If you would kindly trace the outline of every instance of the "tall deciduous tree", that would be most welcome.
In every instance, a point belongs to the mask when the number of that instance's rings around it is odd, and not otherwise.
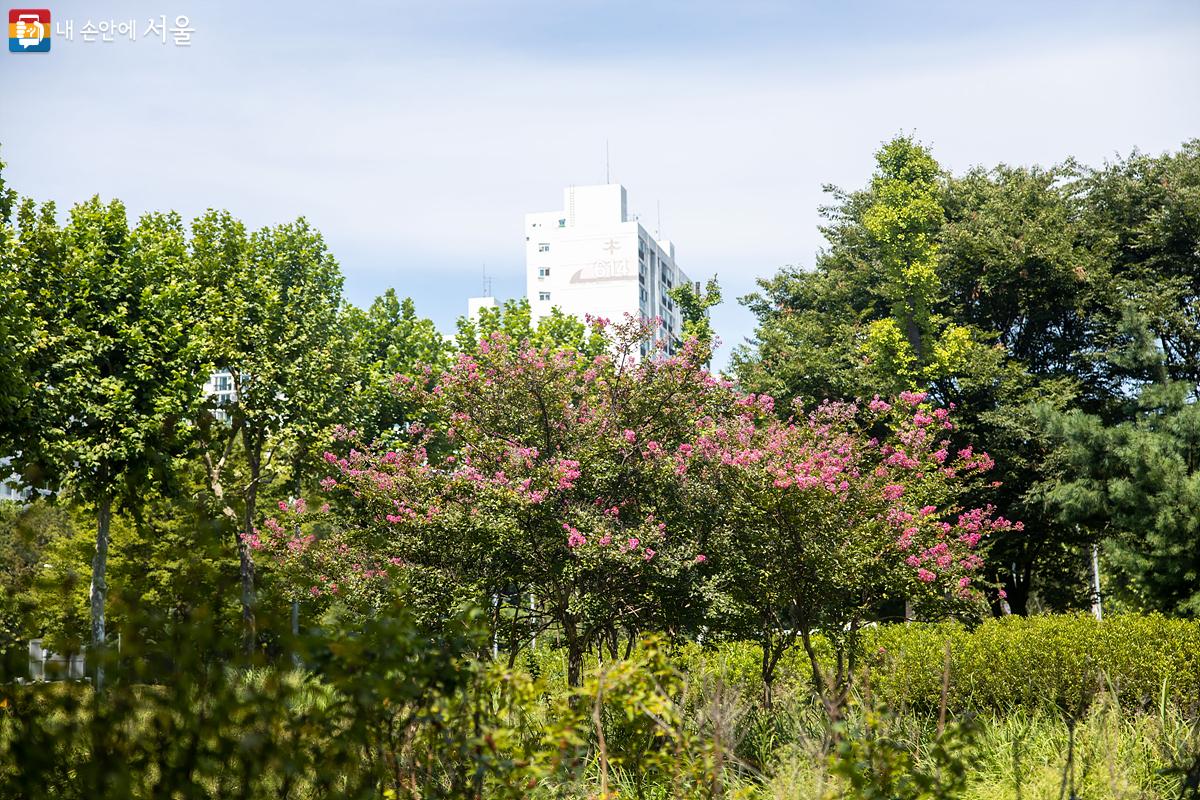
[[[26,297],[21,285],[19,270],[22,259],[20,252],[20,242],[13,224],[17,198],[16,192],[7,186],[3,177],[4,163],[0,160],[0,453],[9,454],[17,444],[19,434],[28,422],[29,379],[26,362],[32,334],[32,323]]]
[[[925,149],[903,137],[889,144],[879,153],[877,173],[865,190],[847,193],[834,190],[835,204],[823,212],[831,222],[822,230],[830,243],[812,271],[788,269],[761,283],[760,291],[744,300],[760,320],[753,345],[734,352],[734,371],[745,388],[811,404],[826,398],[846,400],[887,392],[904,383],[918,383],[940,403],[957,405],[958,437],[988,443],[1000,487],[981,487],[975,503],[995,502],[1026,522],[1022,535],[997,535],[990,567],[1004,583],[1013,609],[1022,613],[1033,595],[1058,608],[1085,602],[1082,538],[1048,511],[1043,494],[1058,476],[1053,444],[1034,407],[1039,402],[1098,410],[1110,402],[1121,381],[1104,361],[1105,342],[1113,335],[1124,289],[1096,247],[1094,227],[1085,218],[1090,196],[1078,167],[975,169],[960,177],[941,174]]]
[[[65,229],[55,230],[51,209],[37,213],[30,203],[22,211],[22,241],[28,246],[18,274],[36,315],[37,339],[30,362],[37,402],[32,405],[32,434],[17,459],[25,474],[38,477],[41,485],[60,486],[80,496],[94,507],[96,530],[90,595],[91,639],[98,646],[105,641],[106,572],[110,525],[115,505],[137,507],[150,483],[169,477],[170,459],[186,444],[203,380],[196,330],[197,286],[191,277],[182,222],[176,214],[148,214],[130,231],[122,204],[94,199],[73,208]]]
[[[259,497],[290,449],[308,451],[326,434],[346,402],[349,382],[344,361],[348,354],[339,324],[342,281],[338,267],[319,233],[302,220],[246,234],[243,225],[225,212],[208,212],[193,224],[192,253],[206,288],[205,321],[206,356],[213,366],[228,373],[232,385],[233,401],[210,412],[204,425],[208,443],[205,460],[210,495],[217,512],[227,517],[235,530],[240,573],[245,648],[252,651],[256,642],[256,597],[254,556],[249,544],[259,524]]]
[[[1162,380],[1155,372],[1161,367],[1169,379],[1200,387],[1200,138],[1185,142],[1178,150],[1155,156],[1137,153],[1083,174],[1082,187],[1085,203],[1083,224],[1089,236],[1089,244],[1111,272],[1120,297],[1116,316],[1124,319],[1125,300],[1130,300],[1161,350],[1157,359],[1143,360],[1140,365],[1116,364],[1112,380],[1142,382]]]

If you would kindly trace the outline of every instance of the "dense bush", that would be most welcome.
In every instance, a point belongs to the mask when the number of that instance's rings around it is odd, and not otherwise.
[[[1127,709],[1158,710],[1164,703],[1194,717],[1200,709],[1200,622],[1165,618],[1158,615],[1120,615],[1097,622],[1090,614],[993,618],[972,629],[958,622],[889,624],[865,628],[859,636],[858,690],[893,708],[935,712],[940,706],[948,646],[950,650],[947,704],[950,711],[1005,712],[1017,708],[1054,715],[1082,713],[1102,691]],[[761,650],[750,642],[723,642],[712,647],[684,644],[676,654],[682,669],[691,674],[719,674],[748,698],[761,696]],[[800,648],[793,648],[779,660],[780,690],[790,697],[808,697],[811,691],[812,669]],[[835,653],[823,636],[812,637],[828,674]]]
[[[1125,707],[1155,707],[1162,700],[1193,712],[1200,708],[1200,623],[1149,615],[1115,616],[1100,622],[1087,614],[993,618],[971,631],[956,622],[881,626],[864,632],[862,648],[872,690],[894,705],[937,709],[941,697],[947,643],[950,651],[949,707],[961,710],[1006,710],[1015,706],[1079,713],[1101,689],[1114,695]]]

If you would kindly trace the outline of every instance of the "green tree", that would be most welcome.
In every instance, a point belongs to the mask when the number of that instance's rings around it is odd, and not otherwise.
[[[830,223],[822,230],[830,243],[811,272],[791,267],[760,283],[760,292],[743,299],[759,319],[753,344],[734,351],[733,371],[745,388],[775,395],[784,409],[793,398],[806,403],[871,396],[914,381],[941,403],[955,405],[961,440],[985,441],[997,463],[993,475],[1001,486],[979,487],[974,503],[994,502],[1027,523],[1024,532],[999,534],[993,545],[993,577],[1003,580],[1012,609],[1023,613],[1035,593],[1040,602],[1063,608],[1086,603],[1083,547],[1088,537],[1063,523],[1047,507],[1043,493],[1061,476],[1054,445],[1035,406],[1044,401],[1061,410],[1077,406],[1099,413],[1119,391],[1120,381],[1104,356],[1114,337],[1126,288],[1110,268],[1088,217],[1091,198],[1079,167],[974,169],[960,177],[941,174],[925,149],[903,137],[884,147],[872,184],[857,193],[832,190],[836,203],[822,211]]]
[[[22,259],[19,252],[20,241],[13,226],[13,214],[17,200],[16,192],[7,186],[3,176],[4,163],[0,160],[0,453],[8,453],[16,444],[19,432],[28,421],[28,407],[29,379],[26,370],[26,360],[31,343],[32,323],[25,295],[21,287],[19,268]]]
[[[526,298],[509,300],[495,308],[482,308],[477,321],[461,316],[457,323],[456,344],[461,352],[472,353],[476,351],[478,342],[494,333],[503,333],[514,346],[529,345],[538,348],[570,348],[587,355],[597,355],[603,351],[605,341],[595,326],[590,326],[573,316],[564,314],[555,306],[548,315],[533,323],[529,302]]]
[[[364,440],[369,441],[398,428],[410,420],[413,409],[405,403],[403,395],[395,390],[395,381],[398,376],[424,380],[437,375],[448,365],[451,345],[438,331],[432,321],[418,316],[411,298],[398,299],[394,289],[389,289],[364,311],[352,306],[346,308],[343,315],[357,373],[356,409],[353,415],[353,425]]]
[[[709,280],[701,292],[698,282],[695,286],[686,282],[672,289],[668,293],[671,299],[678,304],[682,319],[682,333],[684,339],[695,339],[711,354],[714,344],[714,333],[708,311],[721,302],[722,296],[719,284],[715,277]]]
[[[944,289],[939,274],[939,234],[945,217],[942,202],[945,180],[929,149],[903,135],[889,142],[876,154],[877,169],[868,191],[873,201],[864,209],[861,221],[864,237],[880,276],[877,290],[890,306],[890,316],[867,322],[862,348],[868,369],[875,373],[875,379],[893,393],[912,388],[926,389],[936,380],[964,372],[980,348],[974,331],[936,313]]]
[[[1108,582],[1120,597],[1138,607],[1194,617],[1200,615],[1200,404],[1186,399],[1198,391],[1194,385],[1179,382],[1145,387],[1140,394],[1133,419],[1107,426],[1101,418],[1078,410],[1050,416],[1050,427],[1061,439],[1070,474],[1047,491],[1047,499],[1065,523],[1090,529],[1107,541],[1105,563],[1116,571],[1116,579]]]
[[[212,401],[201,424],[206,442],[204,458],[208,494],[215,513],[228,519],[236,532],[235,543],[239,561],[245,649],[249,652],[256,646],[256,597],[254,556],[248,544],[259,525],[259,497],[284,466],[297,473],[345,409],[353,372],[345,363],[349,350],[339,324],[342,281],[337,264],[320,235],[304,221],[262,229],[247,237],[244,226],[225,212],[209,211],[193,224],[192,253],[206,290],[204,338],[206,361],[230,376],[233,401],[223,405]],[[285,480],[290,491],[298,482]]]
[[[37,402],[31,405],[31,430],[16,460],[23,474],[41,484],[65,489],[92,505],[95,523],[95,542],[90,591],[91,640],[96,646],[105,643],[106,573],[110,526],[115,506],[138,508],[146,488],[169,479],[171,458],[187,444],[203,378],[195,331],[196,285],[190,277],[182,223],[176,214],[148,214],[130,231],[122,204],[93,199],[72,209],[67,226],[59,231],[53,223],[53,209],[26,203],[21,210],[23,254],[19,268],[22,286],[36,315],[37,341],[29,359]]]
[[[1085,203],[1083,224],[1089,235],[1089,245],[1113,275],[1114,290],[1119,294],[1113,317],[1118,321],[1124,318],[1128,299],[1143,318],[1159,349],[1158,358],[1142,359],[1138,364],[1108,363],[1118,395],[1122,381],[1161,381],[1156,371],[1163,368],[1168,379],[1200,386],[1200,139],[1191,139],[1174,152],[1153,156],[1136,152],[1099,169],[1084,171],[1082,181]],[[1101,339],[1101,346],[1120,347],[1120,343]]]

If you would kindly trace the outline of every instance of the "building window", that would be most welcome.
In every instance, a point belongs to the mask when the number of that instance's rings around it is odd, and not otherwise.
[[[550,248],[550,243],[539,243],[538,248],[538,252],[549,252]]]
[[[545,278],[549,277],[550,273],[550,268],[546,267],[542,267],[538,269],[538,278]]]
[[[550,301],[550,292],[539,292],[538,299],[541,301]]]

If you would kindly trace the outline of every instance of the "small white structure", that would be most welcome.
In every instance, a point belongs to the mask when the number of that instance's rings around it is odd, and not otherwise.
[[[682,317],[668,291],[690,279],[677,267],[673,242],[654,239],[628,210],[626,191],[620,183],[565,188],[562,210],[528,213],[525,218],[527,293],[534,322],[550,313],[553,308],[582,319],[588,314],[620,322],[628,314],[646,319],[658,317],[663,321],[656,337],[666,342],[666,353],[672,355],[682,339]],[[649,351],[644,344],[642,356]]]
[[[77,680],[85,678],[85,653],[74,654],[68,658],[49,651],[43,648],[43,639],[32,639],[29,643],[29,673],[32,681],[64,680]]]

